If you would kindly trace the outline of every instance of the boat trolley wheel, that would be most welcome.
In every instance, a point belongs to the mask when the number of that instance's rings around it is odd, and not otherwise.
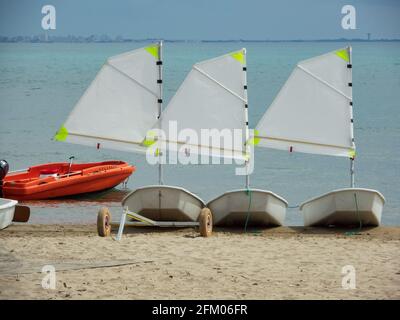
[[[203,208],[200,213],[199,218],[199,227],[200,235],[203,237],[207,237],[211,236],[212,232],[213,224],[212,214],[209,208]]]
[[[110,235],[111,233],[111,215],[109,210],[107,207],[103,207],[99,210],[97,218],[97,227],[98,235],[102,237],[106,237]]]

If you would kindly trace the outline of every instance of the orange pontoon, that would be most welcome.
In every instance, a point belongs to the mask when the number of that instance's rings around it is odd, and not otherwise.
[[[107,161],[103,162],[75,164],[69,163],[52,163],[34,166],[23,172],[13,173],[8,174],[4,179],[1,188],[4,197],[17,200],[39,200],[62,197],[104,190],[114,187],[124,181],[135,171],[135,167],[123,161]]]

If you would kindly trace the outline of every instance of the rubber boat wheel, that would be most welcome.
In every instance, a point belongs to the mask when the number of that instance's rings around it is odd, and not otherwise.
[[[107,207],[103,207],[99,210],[97,218],[97,227],[98,235],[102,237],[106,237],[110,235],[111,233],[111,215],[109,210]]]
[[[200,213],[199,218],[199,227],[200,235],[203,237],[207,237],[211,236],[212,232],[213,224],[212,214],[209,208],[203,208]]]

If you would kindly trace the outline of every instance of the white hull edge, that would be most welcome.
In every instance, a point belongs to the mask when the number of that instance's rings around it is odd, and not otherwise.
[[[251,204],[250,201],[250,193],[245,189],[240,189],[227,192],[209,202],[207,206],[211,211],[213,215],[214,226],[244,226],[248,216],[248,225],[251,226],[261,227],[272,226],[279,226],[283,225],[288,204],[286,200],[269,191],[257,189],[250,189],[251,197]]]
[[[157,221],[172,221],[193,222],[197,221],[200,213],[205,204],[203,200],[185,189],[179,187],[162,185],[153,185],[136,189],[127,195],[122,201],[122,206],[127,207],[131,211],[139,214],[149,219]]]
[[[5,198],[0,198],[0,230],[5,228],[11,224],[14,216],[15,208],[18,202],[14,200],[4,199]]]
[[[300,205],[300,210],[303,215],[304,221],[304,226],[358,226],[361,220],[362,226],[380,226],[382,213],[385,200],[382,194],[375,190],[359,188],[347,188],[333,191],[305,202]]]

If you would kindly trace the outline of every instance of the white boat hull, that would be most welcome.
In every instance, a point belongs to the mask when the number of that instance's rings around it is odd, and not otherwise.
[[[362,226],[380,226],[383,207],[385,200],[382,194],[375,190],[359,188],[347,188],[333,191],[305,202],[300,205],[300,210],[303,214],[305,226],[358,226],[361,220]]]
[[[257,189],[250,189],[251,197],[251,204],[250,201],[250,195],[248,191],[244,189],[240,189],[227,192],[220,196],[210,201],[207,206],[211,211],[213,215],[214,226],[244,226],[248,217],[248,226],[255,226],[259,227],[272,226],[278,226],[283,225],[288,204],[285,199],[282,198],[271,192]]]
[[[4,199],[5,198],[0,198],[0,230],[5,228],[11,224],[14,216],[15,208],[18,202],[14,200]]]
[[[123,199],[122,204],[123,207],[127,207],[131,211],[139,214],[149,219],[156,221],[172,221],[193,222],[197,221],[200,213],[205,204],[203,200],[183,188],[163,185],[156,185],[139,188],[130,193]]]

